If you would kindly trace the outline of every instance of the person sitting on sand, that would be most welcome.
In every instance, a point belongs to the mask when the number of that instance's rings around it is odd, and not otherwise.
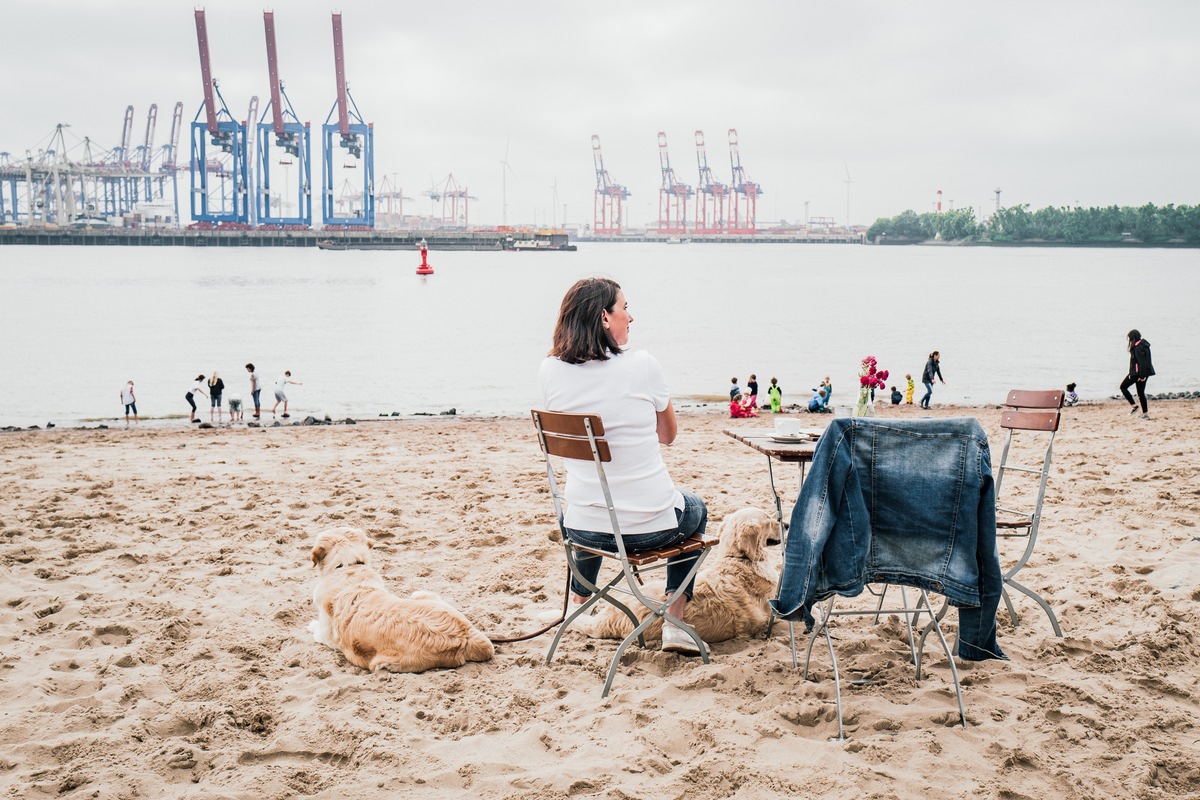
[[[731,418],[747,418],[755,415],[746,403],[744,395],[738,393],[731,399],[729,408]]]
[[[824,405],[826,400],[825,388],[820,388],[814,391],[814,395],[810,400],[807,407],[807,411],[811,413],[822,413],[824,409]]]
[[[1066,385],[1066,392],[1064,396],[1064,406],[1070,407],[1076,405],[1079,401],[1079,397],[1075,390],[1077,384],[1073,382]]]
[[[625,545],[632,552],[674,545],[706,530],[707,510],[700,496],[676,488],[661,457],[660,444],[671,444],[676,438],[678,426],[663,370],[655,359],[645,351],[626,351],[632,318],[622,288],[609,278],[587,278],[574,283],[563,299],[554,331],[552,348],[538,371],[544,406],[549,411],[572,413],[601,413],[613,453],[605,471]],[[576,544],[615,552],[616,548],[607,503],[593,463],[567,459],[565,535]],[[684,588],[667,609],[671,616],[683,622],[695,582],[682,583],[692,568],[692,556],[682,553],[667,559],[666,588],[668,595]],[[662,632],[662,650],[698,656],[696,642],[683,629],[666,623]],[[577,551],[575,571],[594,586],[602,558]],[[583,587],[573,573],[571,584],[572,601],[578,605],[587,601],[593,590]]]
[[[897,387],[893,385],[891,388],[891,393],[890,397],[892,405],[898,405],[903,401],[903,397]]]

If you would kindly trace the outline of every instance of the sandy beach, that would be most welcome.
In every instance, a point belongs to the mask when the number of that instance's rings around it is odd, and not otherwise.
[[[0,796],[14,798],[564,798],[1158,798],[1200,797],[1200,532],[1200,400],[1152,403],[1152,420],[1131,419],[1120,401],[1065,409],[1038,548],[1022,579],[1049,599],[1065,630],[1060,640],[1032,602],[1018,598],[1019,628],[1001,611],[1000,637],[1011,662],[959,663],[969,726],[959,728],[945,658],[929,649],[928,674],[915,681],[898,620],[845,622],[837,634],[843,673],[867,674],[873,683],[843,688],[848,739],[836,742],[832,673],[822,653],[812,682],[792,669],[785,624],[770,637],[714,644],[712,663],[634,647],[626,657],[609,699],[599,697],[603,674],[616,643],[568,634],[553,665],[542,664],[549,637],[498,646],[494,661],[414,675],[366,673],[311,639],[313,574],[307,558],[316,532],[337,524],[361,526],[377,541],[375,564],[394,591],[434,590],[455,604],[487,634],[498,637],[534,630],[538,613],[560,604],[565,569],[543,467],[528,419],[405,419],[327,426],[46,430],[0,434]],[[725,428],[766,428],[771,420],[730,420],[715,411],[682,408],[678,441],[663,452],[675,482],[705,497],[712,525],[746,505],[772,510],[765,458],[722,434]],[[1000,411],[989,407],[934,409],[933,414],[978,416],[998,453]],[[794,468],[784,467],[780,482],[795,488]],[[881,416],[919,412],[880,406]],[[828,419],[799,413],[805,425]]]

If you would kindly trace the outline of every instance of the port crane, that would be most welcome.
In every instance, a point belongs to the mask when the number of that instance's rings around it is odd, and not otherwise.
[[[736,128],[728,131],[732,176],[732,192],[730,196],[728,228],[729,233],[752,234],[756,232],[756,209],[757,199],[761,192],[761,186],[748,178],[741,163]]]
[[[594,134],[591,138],[596,176],[596,186],[594,194],[594,213],[593,232],[597,234],[620,234],[622,227],[622,202],[632,194],[625,186],[613,182],[605,169],[599,136]]]
[[[695,232],[709,234],[725,232],[726,226],[729,187],[715,180],[708,165],[703,131],[697,130],[695,136],[699,177],[697,190],[695,225]]]
[[[322,127],[323,147],[323,167],[322,208],[324,225],[373,228],[375,220],[373,124],[364,122],[345,79],[344,56],[341,15],[335,12],[332,17],[337,98]],[[338,216],[333,188],[337,178],[335,174],[335,136],[339,148],[355,161],[344,163],[346,169],[357,168],[361,163],[361,202],[355,205],[356,210],[352,216]]]
[[[212,76],[205,11],[197,8],[195,15],[204,100],[191,125],[191,217],[195,224],[205,227],[224,225],[244,226],[249,224],[249,201],[247,126],[234,118],[219,90],[218,83]]]
[[[662,181],[659,193],[659,209],[658,232],[664,234],[682,234],[686,232],[687,209],[688,198],[694,194],[693,188],[678,181],[670,164],[667,145],[667,138],[665,132],[659,131],[658,142]]]
[[[451,172],[442,182],[435,184],[421,194],[429,197],[434,204],[441,200],[442,210],[439,228],[467,228],[469,224],[469,201],[480,199],[469,194],[469,190],[458,182]]]
[[[310,228],[312,221],[311,185],[311,125],[299,121],[279,76],[274,17],[274,12],[265,11],[263,15],[270,86],[270,98],[257,127],[255,183],[255,207],[257,222],[259,226]],[[297,174],[293,190],[289,174],[291,166],[296,166]],[[280,175],[283,184],[281,192],[274,179]],[[276,191],[277,201],[272,205],[272,191]]]
[[[148,112],[143,143],[135,152],[137,156],[136,164],[142,175],[142,199],[149,201],[154,198],[154,180],[151,171],[151,163],[153,156],[153,141],[156,129],[157,109],[157,103],[151,103]],[[137,182],[135,181],[134,200],[138,200]]]
[[[163,146],[163,154],[159,169],[160,176],[169,174],[172,185],[172,197],[174,209],[174,220],[178,223],[179,216],[178,211],[178,149],[182,125],[183,105],[182,101],[177,101],[172,116],[172,121],[168,144]]]
[[[130,104],[125,111],[119,145],[111,150],[104,161],[105,173],[100,182],[104,213],[109,216],[121,216],[132,208],[134,200],[132,194],[133,187],[129,178],[134,118],[134,107]]]

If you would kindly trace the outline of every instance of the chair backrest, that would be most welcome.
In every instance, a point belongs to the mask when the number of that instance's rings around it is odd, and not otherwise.
[[[1037,534],[1052,457],[1053,442],[1061,421],[1061,409],[1064,397],[1064,390],[1013,390],[1008,393],[1001,417],[1001,427],[1008,431],[1000,463],[994,471],[998,511],[1021,516],[1028,520],[1026,526],[1031,545],[1021,560],[1022,565],[1031,553]],[[1038,484],[1035,498],[1020,509],[1014,508],[1000,495],[1005,478],[1009,471],[1030,474],[1037,477]],[[1036,454],[1041,456],[1041,465],[1010,463],[1010,458],[1017,460],[1012,448],[1015,435],[1020,432],[1041,433],[1047,434],[1044,451],[1039,450]],[[1012,523],[1006,524],[1000,520],[1001,528],[1012,527]],[[1026,448],[1025,457],[1032,457],[1030,451]]]
[[[611,454],[607,441],[603,439],[604,429],[601,417],[593,414],[577,414],[532,410],[531,413],[544,454],[579,460],[594,460],[598,457],[600,461],[606,463],[611,461]],[[594,443],[596,452],[592,452]]]
[[[621,557],[625,559],[625,551],[614,504],[603,465],[611,461],[611,453],[608,442],[603,438],[604,430],[603,422],[598,415],[552,412],[533,409],[531,413],[546,463],[551,492],[560,528],[565,539],[563,500],[550,458],[556,456],[575,460],[592,461],[595,466]]]

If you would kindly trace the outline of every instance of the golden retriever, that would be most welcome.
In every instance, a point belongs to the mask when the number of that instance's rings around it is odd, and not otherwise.
[[[395,672],[421,672],[433,668],[454,668],[470,661],[488,661],[494,656],[494,646],[458,610],[431,592],[415,591],[409,599],[392,594],[369,562],[373,543],[361,529],[340,526],[320,533],[311,552],[312,565],[319,573],[314,594],[317,619],[309,625],[315,641],[340,651],[354,666],[373,671],[383,669]]]
[[[727,517],[721,524],[718,545],[705,561],[696,580],[693,600],[686,606],[685,619],[706,643],[715,643],[738,637],[748,637],[765,632],[770,616],[768,601],[774,595],[778,582],[778,572],[767,566],[765,546],[779,543],[778,523],[774,517],[757,508],[744,508]],[[601,603],[602,608],[591,617],[581,617],[571,626],[592,638],[624,639],[634,628],[628,617],[610,604]],[[661,639],[661,620],[653,623],[645,632],[646,639]],[[644,607],[631,608],[643,620],[651,613]]]

